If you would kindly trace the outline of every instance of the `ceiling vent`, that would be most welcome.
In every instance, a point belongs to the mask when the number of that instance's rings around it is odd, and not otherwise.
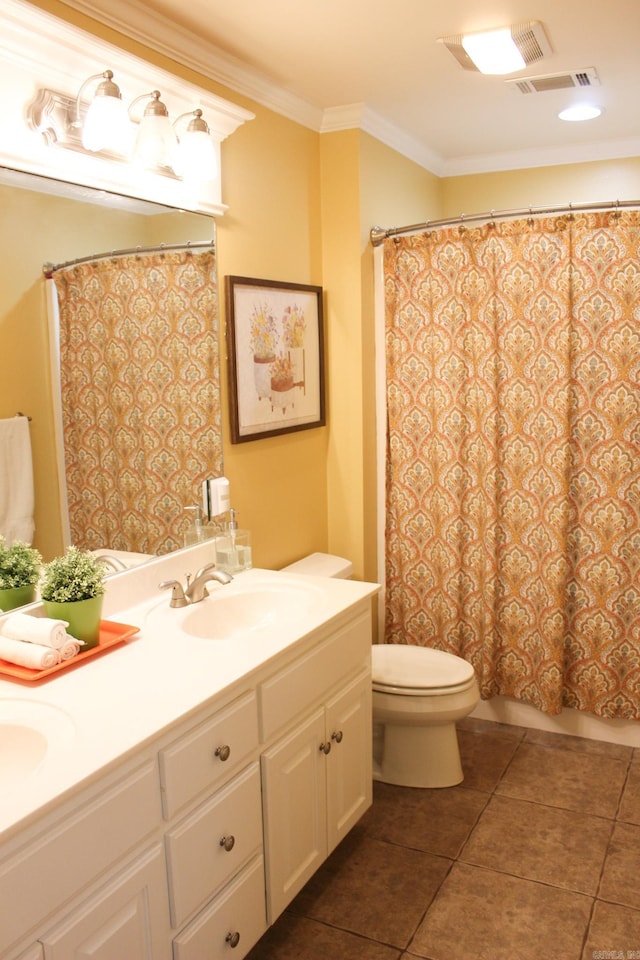
[[[583,70],[540,76],[505,80],[504,82],[521,94],[539,93],[557,90],[564,90],[574,88],[584,88],[601,85],[595,68],[588,68]]]
[[[551,54],[552,51],[541,21],[533,20],[510,25],[511,37],[527,66]],[[444,44],[458,61],[463,68],[477,72],[478,68],[466,51],[463,46],[463,34],[442,37],[437,40]]]

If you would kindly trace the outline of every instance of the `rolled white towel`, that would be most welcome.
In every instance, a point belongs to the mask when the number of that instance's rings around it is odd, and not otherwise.
[[[9,638],[50,647],[59,650],[67,640],[67,630],[68,622],[49,618],[37,617],[22,613],[17,613],[8,617],[0,627],[0,634]]]
[[[33,643],[27,643],[4,636],[0,636],[0,658],[8,662],[33,669],[45,669],[55,665],[60,662],[60,652],[54,648]]]
[[[84,642],[78,640],[68,635],[65,642],[59,650],[61,660],[64,661],[71,659],[77,655],[84,644]]]

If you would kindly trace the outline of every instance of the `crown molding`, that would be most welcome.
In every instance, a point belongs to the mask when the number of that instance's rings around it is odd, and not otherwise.
[[[456,158],[443,161],[441,177],[449,177],[486,173],[588,162],[622,159],[640,156],[640,137],[628,139],[552,148],[541,148],[490,155],[480,155]]]

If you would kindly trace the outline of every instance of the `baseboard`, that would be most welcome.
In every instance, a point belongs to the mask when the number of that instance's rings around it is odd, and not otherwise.
[[[548,715],[531,706],[507,697],[498,696],[486,701],[481,701],[472,713],[472,717],[518,726],[529,727],[546,731],[598,740],[640,748],[640,721],[601,718],[590,714],[566,708],[558,715]]]

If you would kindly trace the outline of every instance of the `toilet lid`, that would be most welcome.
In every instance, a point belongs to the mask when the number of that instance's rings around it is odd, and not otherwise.
[[[411,645],[389,644],[375,644],[372,648],[372,680],[375,687],[399,688],[404,690],[437,689],[457,686],[468,683],[474,676],[474,670],[471,664],[461,658],[449,653],[430,648]]]

